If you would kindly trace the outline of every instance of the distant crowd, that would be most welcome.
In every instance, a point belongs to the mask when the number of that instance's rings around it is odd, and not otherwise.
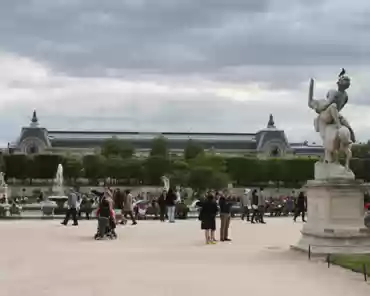
[[[97,199],[99,205],[97,210],[98,222],[98,228],[97,239],[104,238],[108,233],[116,237],[114,230],[117,224],[126,224],[129,217],[133,226],[137,224],[136,217],[140,214],[134,211],[140,211],[139,207],[134,208],[134,199],[130,190],[126,190],[122,192],[119,189],[113,190],[106,186],[103,192],[93,191]],[[231,241],[229,234],[229,229],[231,218],[232,208],[237,201],[226,191],[215,191],[211,190],[201,197],[195,205],[199,210],[199,214],[198,218],[201,223],[201,229],[204,230],[206,244],[212,244],[216,243],[215,230],[216,232],[216,217],[219,213],[220,219],[220,233],[219,238],[220,242]],[[265,224],[264,216],[267,206],[271,206],[272,201],[266,198],[263,187],[246,192],[239,200],[242,211],[241,218],[253,224],[258,223]],[[170,223],[175,223],[175,209],[177,204],[182,202],[179,194],[172,187],[168,190],[164,190],[157,198],[150,200],[159,210],[159,220],[163,222],[167,220]],[[83,204],[83,202],[93,202],[83,198],[79,205],[79,194],[71,188],[68,195],[68,210],[62,224],[66,226],[71,217],[74,225],[78,225],[78,215],[79,209]],[[300,214],[305,222],[306,202],[306,198],[303,192],[300,192],[297,197],[293,196],[287,198],[283,201],[286,203],[292,202],[292,210],[294,207],[294,222]]]

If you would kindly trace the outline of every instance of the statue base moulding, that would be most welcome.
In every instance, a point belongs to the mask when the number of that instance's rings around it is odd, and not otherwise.
[[[362,182],[352,179],[348,173],[347,178],[337,178],[312,180],[307,182],[305,188],[307,196],[307,205],[308,221],[303,227],[301,231],[301,238],[296,245],[292,246],[293,249],[301,250],[306,252],[310,251],[313,254],[334,254],[338,253],[347,254],[370,254],[370,230],[364,224],[364,187]],[[334,164],[326,164],[320,163],[321,172],[330,170],[329,166]],[[328,165],[327,169],[322,167]],[[316,172],[317,166],[315,166],[315,176]]]

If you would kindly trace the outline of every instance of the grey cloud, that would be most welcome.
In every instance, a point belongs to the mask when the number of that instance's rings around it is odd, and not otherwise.
[[[3,8],[0,13],[0,36],[3,47],[7,50],[34,57],[49,63],[58,69],[74,75],[104,75],[107,68],[114,68],[145,72],[152,72],[163,75],[224,73],[225,68],[242,67],[259,67],[282,68],[313,65],[320,66],[357,65],[369,62],[370,45],[366,27],[369,20],[365,11],[369,12],[370,5],[360,0],[362,11],[345,11],[344,1],[327,0],[323,1],[261,0],[248,1],[236,0],[191,0],[185,1],[163,0],[120,1],[106,0],[52,1],[44,0],[25,2],[19,0],[9,1],[1,0]],[[343,9],[339,11],[326,12],[325,7],[332,2],[336,4],[330,9]],[[260,77],[261,80],[271,82],[270,78]],[[280,81],[275,75],[274,80]]]
[[[272,101],[267,107],[265,102],[246,102],[232,101],[213,95],[193,95],[190,102],[188,96],[179,94],[176,100],[159,98],[159,95],[136,95],[121,102],[117,102],[115,108],[103,104],[92,107],[81,113],[73,104],[67,104],[61,105],[57,108],[45,105],[38,108],[38,114],[41,124],[51,129],[88,129],[113,130],[169,131],[176,132],[192,130],[202,132],[254,132],[265,127],[270,113],[274,114],[277,126],[288,130],[293,126],[297,126],[296,121],[303,118],[307,118],[301,126],[306,127],[311,131],[312,115],[304,103],[297,102],[292,108],[298,107],[296,112],[286,116],[286,106],[276,101]],[[3,113],[12,114],[17,110],[17,115],[13,120],[18,126],[21,119],[23,125],[27,124],[32,112],[32,101],[21,106],[5,107]],[[154,100],[155,108],[147,108],[146,100]],[[297,138],[297,130],[291,134],[291,138]]]
[[[207,94],[187,95],[176,94],[176,100],[160,95],[147,94],[141,97],[135,94],[125,99],[125,104],[104,108],[106,97],[116,97],[115,93],[85,93],[86,98],[78,99],[103,103],[86,107],[85,114],[75,115],[75,93],[54,101],[64,105],[61,109],[46,104],[48,95],[53,96],[71,81],[48,80],[43,84],[38,81],[10,81],[6,87],[17,90],[23,89],[32,91],[43,97],[39,113],[42,124],[51,128],[185,131],[193,129],[198,131],[253,132],[265,126],[269,113],[274,113],[277,125],[285,129],[290,139],[297,140],[311,139],[316,136],[312,129],[313,115],[306,108],[307,79],[314,77],[319,82],[335,82],[340,68],[345,67],[354,78],[350,94],[350,105],[369,105],[370,89],[366,86],[368,77],[361,77],[367,70],[370,60],[369,24],[370,2],[359,0],[352,3],[342,0],[156,0],[128,0],[124,1],[106,0],[29,0],[0,0],[0,45],[1,50],[40,61],[51,67],[51,75],[62,71],[67,76],[117,77],[131,81],[153,81],[170,85],[214,84],[218,87],[242,87],[255,82],[266,90],[286,90],[291,98],[296,95],[294,104],[281,103],[273,96],[269,107],[265,102],[239,102]],[[8,127],[1,135],[7,138],[28,121],[29,114],[38,102],[34,100],[2,109],[0,125]],[[369,128],[360,121],[355,127],[361,137],[367,137]],[[157,110],[152,110],[144,103],[150,100],[158,100]],[[326,90],[318,89],[317,96],[324,95]],[[76,95],[84,95],[83,90]]]

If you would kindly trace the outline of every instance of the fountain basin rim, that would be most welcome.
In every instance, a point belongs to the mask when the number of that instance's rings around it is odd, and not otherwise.
[[[48,199],[53,200],[63,200],[63,199],[67,200],[69,198],[66,196],[49,196]]]

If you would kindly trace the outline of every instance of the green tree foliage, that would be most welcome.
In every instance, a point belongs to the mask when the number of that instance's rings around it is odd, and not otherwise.
[[[146,184],[154,185],[155,184],[160,184],[161,182],[161,177],[170,173],[170,161],[165,157],[157,155],[153,156],[151,156],[147,158],[144,162],[143,167],[144,165],[145,178],[144,180]]]
[[[105,158],[100,155],[86,155],[83,159],[84,176],[89,179],[93,180],[97,180],[105,177]]]
[[[265,170],[266,161],[260,160],[256,158],[236,157],[226,159],[226,169],[234,183],[244,186],[263,181],[266,181],[265,174],[266,168]]]
[[[5,173],[7,178],[17,178],[23,180],[29,177],[30,177],[30,172],[29,170],[32,165],[32,159],[29,157],[23,154],[14,154],[12,155],[5,155],[4,157],[5,169],[6,167]]]
[[[350,166],[353,171],[354,172],[357,179],[361,179],[368,182],[369,180],[370,182],[370,158],[362,159],[356,158],[358,159],[352,159],[351,162]]]
[[[283,181],[287,183],[293,183],[293,184],[306,182],[304,181],[314,179],[314,165],[318,160],[314,158],[313,159],[309,158],[291,158],[293,159],[288,159],[284,161],[280,161],[282,164],[282,177],[280,181]]]
[[[51,154],[38,154],[33,156],[32,169],[29,170],[29,172],[34,179],[51,179],[55,178],[56,173],[58,165],[63,163],[64,159],[61,155]]]
[[[123,169],[122,171],[123,164],[123,160],[121,157],[117,156],[110,156],[104,160],[104,175],[105,177],[109,177],[117,179],[120,179],[123,175]]]
[[[75,181],[79,178],[83,176],[83,164],[81,159],[76,157],[69,157],[64,159],[63,164],[63,169],[64,177],[71,180],[71,181]]]
[[[174,159],[176,160],[171,161],[171,173],[170,177],[172,185],[185,185],[188,183],[189,173],[189,165],[186,161],[177,159]]]
[[[139,184],[144,181],[143,180],[143,170],[144,172],[143,166],[143,162],[142,160],[133,158],[134,159],[124,159],[121,163],[121,178],[127,182],[125,183],[134,184]]]
[[[152,140],[151,145],[150,157],[151,156],[157,156],[167,158],[169,153],[168,144],[168,143],[167,139],[161,136],[162,137],[158,137]]]
[[[370,144],[369,142],[365,144],[356,144],[352,146],[352,154],[353,158],[370,158]]]
[[[187,143],[184,150],[184,157],[187,161],[195,158],[204,154],[204,150],[201,144],[195,141],[190,139]]]
[[[220,189],[227,187],[229,180],[229,176],[225,173],[213,170],[211,167],[204,167],[200,166],[198,167],[193,167],[190,169],[189,176],[188,185],[198,192],[201,192],[209,188]]]
[[[205,155],[199,155],[193,159],[189,160],[188,162],[191,167],[209,167],[216,171],[218,171],[225,172],[227,168],[225,158],[218,155],[212,155],[214,154],[207,155],[203,154]]]
[[[112,138],[107,140],[103,143],[101,153],[104,156],[108,158],[113,156],[116,157],[118,156],[125,159],[128,158],[132,158],[135,152],[135,150],[131,143],[128,142],[123,140],[118,139],[114,137]]]
[[[82,177],[95,181],[108,177],[112,177],[126,184],[161,185],[161,176],[165,175],[169,177],[173,185],[191,186],[197,190],[203,190],[207,188],[225,188],[230,181],[237,186],[249,186],[267,183],[271,181],[282,186],[290,184],[296,186],[304,184],[306,181],[314,178],[314,164],[318,159],[299,157],[289,159],[277,158],[262,160],[255,158],[241,157],[222,157],[218,155],[200,154],[189,160],[180,157],[170,159],[166,156],[154,155],[145,159],[131,158],[124,158],[118,155],[106,157],[99,154],[84,156],[82,159],[70,156],[52,155],[39,155],[29,156],[18,154],[4,155],[6,177],[21,179],[50,179],[54,178],[59,163],[63,164],[65,179],[75,182],[77,178]],[[370,158],[353,158],[350,165],[357,178],[366,181],[370,181]]]

